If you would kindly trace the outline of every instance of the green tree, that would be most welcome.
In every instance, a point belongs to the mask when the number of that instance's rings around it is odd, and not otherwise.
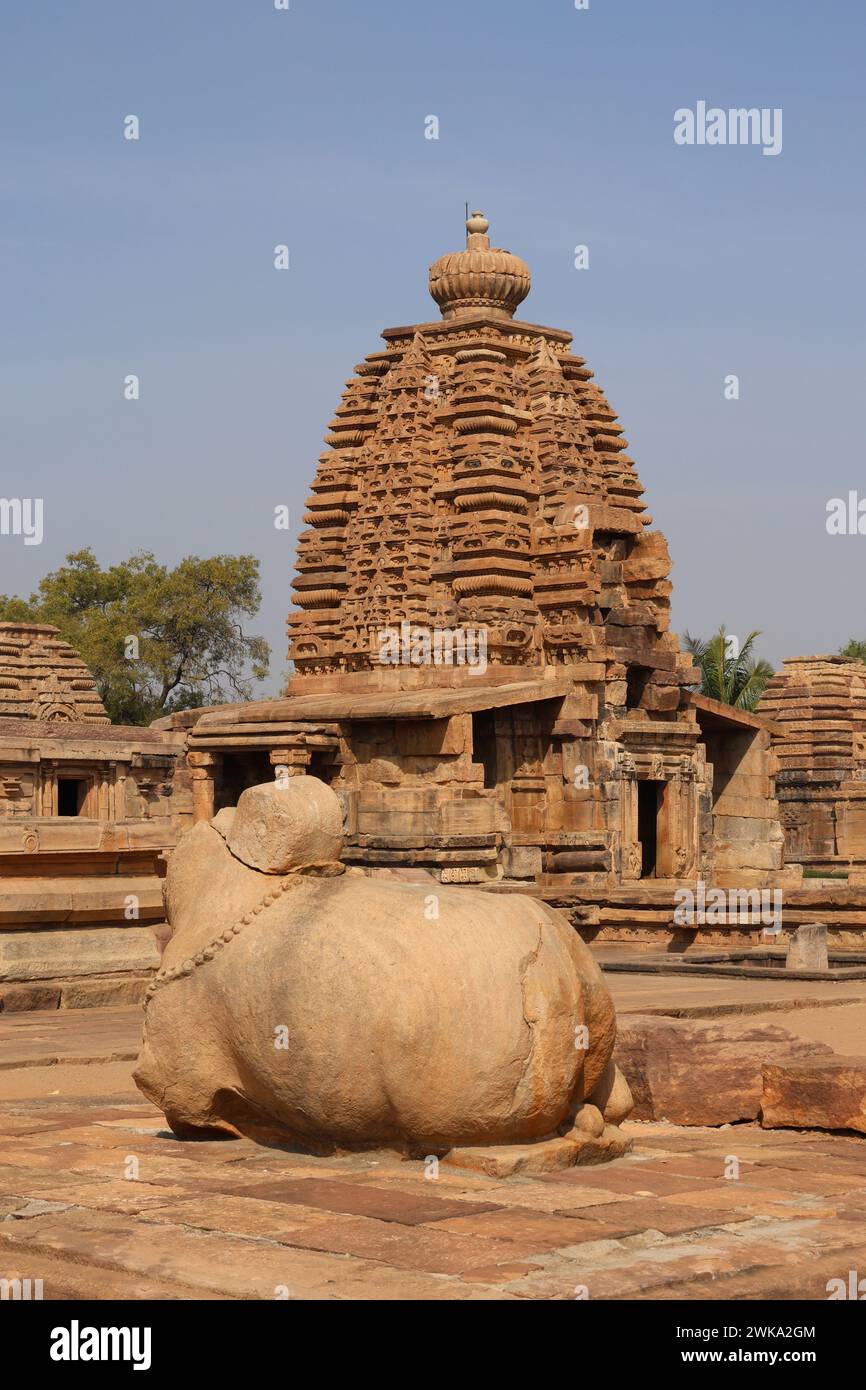
[[[866,663],[866,641],[854,639],[850,639],[839,651],[840,655],[852,660],[857,660]]]
[[[757,630],[750,633],[741,647],[727,634],[724,625],[707,641],[684,634],[684,645],[701,671],[701,694],[746,711],[754,710],[768,681],[774,672],[770,663],[754,656],[754,641],[761,634]]]
[[[64,565],[45,576],[30,599],[0,596],[0,620],[51,623],[79,651],[92,673],[112,722],[141,725],[180,709],[253,698],[253,682],[267,676],[270,650],[263,637],[246,635],[240,620],[256,615],[261,602],[258,561],[252,556],[185,557],[173,570],[158,563],[151,552],[138,552],[127,560],[102,570],[91,548],[68,554]]]

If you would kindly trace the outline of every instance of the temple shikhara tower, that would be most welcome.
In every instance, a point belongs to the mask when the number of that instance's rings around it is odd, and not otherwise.
[[[57,628],[48,625],[0,623],[0,720],[11,718],[105,724],[110,722],[91,675],[78,653],[61,638]]]
[[[778,795],[788,858],[817,873],[847,872],[850,881],[866,882],[866,670],[862,662],[835,655],[786,658],[782,670],[770,680],[760,703],[760,712],[776,723],[778,733],[773,741],[779,764]]]
[[[293,693],[329,688],[376,689],[430,684],[431,672],[384,665],[380,658],[381,630],[404,622],[435,628],[484,630],[489,677],[496,682],[565,673],[581,679],[585,663],[603,663],[606,703],[668,717],[678,709],[683,676],[690,666],[668,628],[669,558],[664,538],[652,528],[622,429],[583,359],[570,352],[570,333],[514,321],[513,314],[530,290],[530,273],[522,259],[488,245],[487,220],[477,213],[468,222],[467,250],[444,256],[430,269],[430,292],[442,311],[442,320],[384,332],[386,347],[361,363],[346,386],[319,465],[299,546],[291,651],[297,673]],[[456,666],[434,674],[442,684],[477,683],[477,673]]]
[[[672,889],[696,879],[747,886],[778,881],[783,842],[770,777],[768,729],[764,721],[693,694],[699,676],[669,627],[670,560],[664,536],[654,528],[618,419],[567,332],[514,317],[530,290],[530,270],[521,258],[489,244],[487,219],[477,212],[467,221],[466,249],[442,256],[430,269],[429,290],[440,312],[435,320],[383,331],[384,346],[361,361],[346,385],[317,469],[298,547],[294,610],[288,621],[293,674],[283,699],[205,713],[189,731],[189,754],[199,817],[234,803],[243,787],[272,776],[274,767],[317,774],[335,788],[344,806],[348,859],[368,869],[424,869],[442,881],[501,885],[518,880],[573,908],[579,926],[627,921],[669,922]]]

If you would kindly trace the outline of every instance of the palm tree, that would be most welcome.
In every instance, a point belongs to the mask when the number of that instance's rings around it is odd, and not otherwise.
[[[774,673],[772,666],[766,661],[755,657],[753,651],[754,641],[761,634],[757,630],[750,633],[739,650],[735,641],[728,636],[723,624],[716,634],[707,641],[691,637],[687,631],[684,636],[684,645],[701,670],[701,694],[748,712],[755,709],[769,679]]]

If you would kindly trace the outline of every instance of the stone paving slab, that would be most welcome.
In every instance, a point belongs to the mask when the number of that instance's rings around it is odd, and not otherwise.
[[[314,1178],[267,1183],[266,1185],[249,1189],[249,1195],[257,1195],[279,1201],[286,1201],[319,1208],[346,1215],[365,1216],[412,1225],[442,1220],[456,1213],[465,1212],[465,1205],[434,1196],[432,1187],[428,1185],[426,1190],[419,1185],[414,1195],[392,1190],[384,1194],[373,1185]],[[473,1210],[482,1211],[491,1209],[491,1203],[477,1203]]]
[[[455,1283],[441,1284],[433,1276],[362,1259],[348,1261],[342,1256],[259,1240],[254,1242],[214,1233],[191,1231],[178,1224],[137,1221],[103,1212],[73,1210],[63,1213],[0,1221],[0,1258],[22,1251],[72,1258],[88,1268],[101,1267],[107,1272],[105,1297],[110,1297],[112,1272],[136,1273],[150,1280],[169,1279],[194,1290],[199,1299],[221,1294],[250,1299],[323,1299],[327,1298],[430,1299],[471,1297],[473,1291]]]
[[[116,1270],[108,1271],[97,1266],[85,1267],[75,1261],[39,1253],[4,1250],[1,1255],[5,1278],[43,1280],[45,1301],[120,1299],[124,1301],[150,1300],[163,1301],[193,1301],[201,1296],[192,1289],[165,1279],[154,1280]],[[209,1300],[230,1300],[232,1296],[216,1292],[209,1295]]]

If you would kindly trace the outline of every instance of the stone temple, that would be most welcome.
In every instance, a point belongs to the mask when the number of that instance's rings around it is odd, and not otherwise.
[[[641,484],[617,418],[568,332],[514,318],[530,287],[530,270],[519,257],[489,244],[487,219],[477,212],[468,220],[466,249],[442,256],[430,269],[429,290],[441,313],[435,320],[383,331],[384,346],[360,362],[346,385],[321,456],[298,545],[295,608],[288,621],[294,673],[283,699],[184,716],[198,817],[207,818],[279,767],[324,778],[342,799],[347,835],[344,859],[368,869],[425,870],[442,882],[531,887],[573,912],[574,923],[587,931],[669,922],[673,888],[698,877],[721,884],[760,885],[779,881],[784,849],[771,780],[770,735],[766,722],[692,693],[699,676],[669,627],[670,563],[667,544],[645,509]]]
[[[155,931],[163,920],[162,857],[192,818],[192,801],[182,733],[111,724],[86,665],[53,626],[0,623],[0,1008],[74,1007],[135,999],[160,959]]]
[[[847,872],[849,882],[866,883],[866,670],[863,663],[839,655],[786,658],[782,670],[768,684],[760,704],[760,712],[775,722],[778,731],[774,741],[779,767],[777,791],[785,834],[787,858],[819,873]]]

